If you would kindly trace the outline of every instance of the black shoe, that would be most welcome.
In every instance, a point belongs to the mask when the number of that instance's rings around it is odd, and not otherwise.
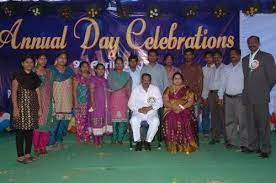
[[[213,145],[217,143],[217,140],[213,139],[209,142],[209,145]]]
[[[235,149],[235,146],[231,144],[227,143],[226,145],[225,143],[225,148],[229,150]]]
[[[263,153],[260,153],[259,157],[264,158],[262,159],[269,158],[269,154],[267,153],[261,152]]]
[[[148,146],[148,150],[151,151],[151,143],[149,142],[147,142]]]
[[[150,143],[145,141],[144,143],[145,149],[146,150],[151,151],[151,144]]]
[[[135,152],[136,151],[141,151],[142,149],[142,143],[140,142],[136,142]]]
[[[252,150],[251,150],[246,147],[243,147],[241,150],[241,152],[249,154],[256,152]]]
[[[256,152],[257,154],[261,154],[262,153],[260,149],[259,148]]]

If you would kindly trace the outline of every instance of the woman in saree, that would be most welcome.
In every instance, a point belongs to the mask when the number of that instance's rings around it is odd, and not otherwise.
[[[79,68],[79,72],[77,72],[73,79],[73,88],[74,106],[76,122],[76,133],[77,143],[80,144],[83,142],[90,143],[91,135],[91,123],[90,112],[92,112],[94,108],[93,104],[94,104],[93,100],[94,100],[92,93],[92,80],[91,82],[92,76],[90,70],[90,65],[88,62],[84,61],[82,63],[81,61]]]
[[[33,135],[34,152],[38,155],[46,155],[48,154],[46,148],[48,144],[50,134],[49,133],[49,129],[50,125],[47,121],[48,114],[50,102],[50,79],[51,75],[49,70],[46,67],[47,63],[47,59],[45,54],[39,54],[36,60],[36,64],[35,71],[36,73],[39,77],[42,83],[41,84],[39,88],[40,94],[41,106],[42,110],[42,114],[39,118],[39,128],[34,130]]]
[[[109,105],[108,96],[107,85],[107,81],[104,76],[105,76],[105,66],[100,63],[96,65],[95,69],[94,69],[96,74],[92,79],[92,88],[93,102],[94,102],[92,106],[94,107],[93,110],[90,115],[91,117],[91,122],[92,132],[94,140],[94,145],[95,143],[96,147],[101,147],[103,143],[103,136],[106,134],[111,134],[112,132],[112,125],[110,116]]]
[[[108,86],[110,93],[110,103],[111,117],[113,129],[113,134],[112,143],[117,144],[122,144],[123,139],[126,132],[127,127],[127,123],[128,117],[127,118],[128,104],[128,100],[130,95],[131,87],[131,79],[128,73],[124,71],[123,72],[124,67],[124,63],[122,58],[118,57],[115,60],[115,70],[110,73],[108,77]]]
[[[195,95],[190,91],[188,87],[183,84],[183,77],[181,73],[177,72],[173,75],[173,84],[166,89],[163,96],[164,104],[165,108],[164,115],[164,124],[163,131],[168,151],[172,153],[180,152],[184,152],[188,154],[192,152],[197,150],[198,146],[197,141],[197,123],[193,113],[193,106],[195,102]]]

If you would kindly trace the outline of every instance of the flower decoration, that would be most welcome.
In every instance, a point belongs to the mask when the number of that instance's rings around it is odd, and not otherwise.
[[[149,8],[148,12],[148,16],[151,18],[155,18],[159,16],[160,14],[160,9],[157,7],[153,7]]]
[[[227,12],[225,8],[223,7],[216,7],[213,12],[214,16],[217,18],[221,18],[227,15]]]
[[[194,17],[196,16],[198,12],[198,8],[194,6],[190,6],[192,7],[188,7],[184,9],[184,13],[183,11],[185,17],[191,17],[189,18]]]
[[[67,6],[64,6],[59,9],[59,14],[63,17],[67,19],[71,18],[72,16],[72,9],[71,8]]]
[[[6,16],[11,16],[15,15],[15,9],[14,4],[9,3],[5,4],[2,8],[3,12]]]
[[[246,7],[243,9],[243,13],[248,16],[253,16],[260,11],[260,7],[257,5],[254,4],[250,5]]]
[[[92,5],[88,8],[87,13],[90,18],[94,18],[98,16],[99,15],[101,10],[95,5]]]
[[[124,6],[120,8],[118,13],[121,18],[128,18],[129,16],[129,11],[130,13],[129,7],[125,6]]]
[[[35,16],[40,16],[42,13],[42,8],[39,6],[34,6],[30,8],[29,11]]]
[[[274,0],[272,3],[271,7],[271,11],[272,13],[276,13],[276,0]]]

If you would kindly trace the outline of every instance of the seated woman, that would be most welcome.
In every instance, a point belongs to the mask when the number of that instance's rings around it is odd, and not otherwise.
[[[163,96],[164,105],[165,109],[164,114],[164,122],[163,131],[168,151],[172,153],[176,153],[177,151],[181,152],[185,152],[187,155],[191,152],[196,151],[198,147],[197,140],[197,135],[196,120],[193,113],[193,106],[195,102],[195,95],[190,91],[188,87],[183,84],[183,77],[181,73],[177,72],[173,76],[173,84],[166,89]]]

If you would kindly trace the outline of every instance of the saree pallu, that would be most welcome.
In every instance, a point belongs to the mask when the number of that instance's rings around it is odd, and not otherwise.
[[[182,110],[179,114],[165,107],[164,120],[163,132],[168,150],[173,153],[176,153],[177,151],[182,152],[189,153],[197,150],[198,146],[197,141],[197,122],[194,116],[193,112],[192,107]],[[188,101],[189,97],[194,97],[194,94],[186,87],[182,88],[176,92],[173,89],[173,87],[169,87],[165,90],[165,94],[167,94],[171,103],[176,106],[180,105],[184,106]]]

